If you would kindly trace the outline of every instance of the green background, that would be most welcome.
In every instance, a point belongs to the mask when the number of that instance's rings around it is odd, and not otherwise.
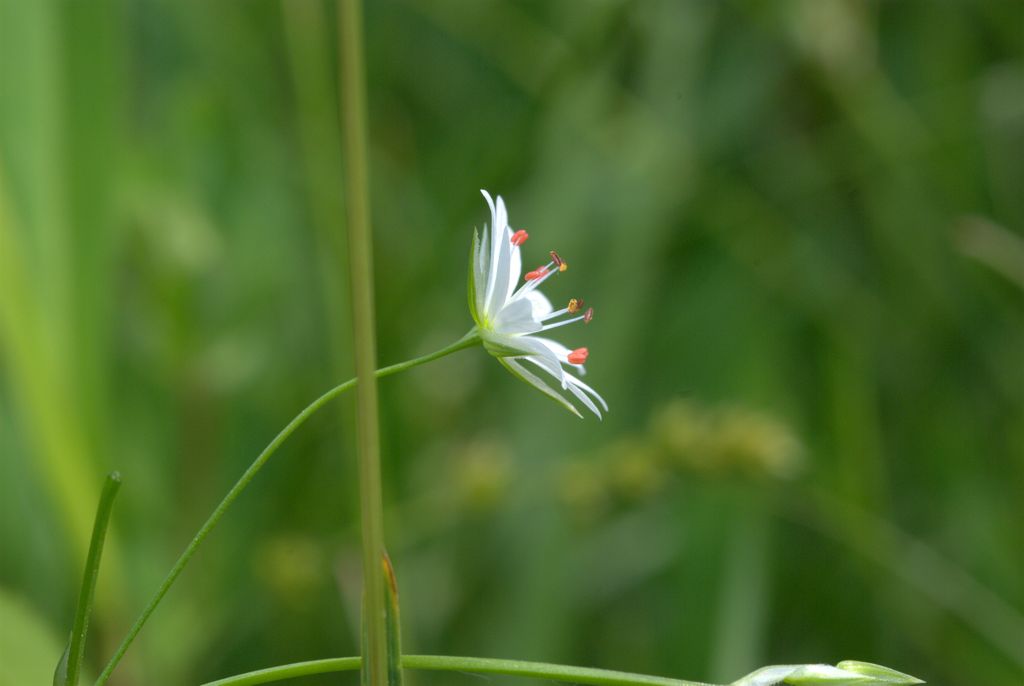
[[[545,289],[555,302],[581,296],[596,308],[594,323],[558,330],[559,341],[591,350],[587,379],[610,403],[608,418],[578,420],[511,376],[476,348],[380,383],[388,543],[399,577],[407,651],[545,660],[726,682],[764,664],[874,660],[939,684],[1010,686],[1024,681],[1024,8],[1020,2],[659,1],[499,2],[369,1],[366,18],[379,357],[383,365],[434,350],[468,330],[465,265],[472,229],[489,220],[480,187],[505,196],[513,227],[528,229],[527,266],[556,248],[572,267]],[[243,469],[298,409],[352,372],[338,116],[334,7],[316,0],[228,2],[0,2],[0,685],[46,684],[71,621],[93,511],[105,471],[123,472],[86,661],[95,674],[196,528]],[[313,419],[277,454],[208,540],[135,643],[118,673],[118,684],[186,684],[284,662],[355,653],[359,567],[352,399],[347,397]],[[414,674],[412,684],[478,684],[476,676]],[[357,683],[354,675],[306,680],[306,684]]]

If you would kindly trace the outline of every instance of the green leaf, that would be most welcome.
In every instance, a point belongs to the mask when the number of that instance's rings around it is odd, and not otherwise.
[[[388,686],[401,686],[402,682],[400,621],[397,582],[389,557],[385,551],[382,560],[382,573],[384,577],[385,611],[385,625],[387,653],[386,657]],[[368,652],[368,635],[364,619],[362,633],[362,647],[364,657]],[[361,683],[365,686],[369,686],[367,670],[361,668]],[[367,604],[364,594],[364,616]]]
[[[99,567],[114,499],[120,487],[121,481],[120,474],[115,471],[108,474],[100,499],[95,518],[94,525],[73,626],[68,645],[54,673],[53,686],[77,686],[84,655],[85,642],[92,610]]]
[[[71,651],[72,635],[69,635],[68,641],[62,654],[54,673],[52,682],[53,686],[66,686],[68,679],[68,664]]]
[[[401,639],[399,603],[397,580],[389,557],[385,550],[383,557],[383,570],[385,577],[385,591],[386,597],[385,610],[386,614],[385,623],[387,638],[387,648],[388,680],[389,686],[402,686],[401,647]]]

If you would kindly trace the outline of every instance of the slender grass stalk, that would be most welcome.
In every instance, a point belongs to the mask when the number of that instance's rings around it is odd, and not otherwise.
[[[193,537],[121,643],[115,653],[97,679],[96,686],[105,684],[129,647],[205,538],[216,525],[228,509],[269,459],[292,433],[315,413],[331,400],[357,385],[357,379],[353,378],[331,389],[315,400],[290,421],[264,449],[225,496]],[[426,363],[479,343],[479,338],[474,329],[451,345],[429,354],[380,369],[375,372],[376,377],[385,377]]]
[[[364,662],[362,682],[368,686],[387,686],[387,635],[384,579],[379,568],[384,555],[383,509],[379,444],[378,399],[375,379],[376,351],[373,293],[372,248],[367,150],[366,102],[364,73],[361,0],[339,0],[338,9],[339,30],[339,71],[345,169],[345,180],[356,378],[360,380],[357,396],[357,435],[362,536]]]
[[[58,675],[53,682],[68,686],[77,686],[79,676],[84,656],[85,641],[91,616],[99,567],[114,499],[121,485],[121,476],[116,470],[108,475],[103,488],[94,521],[93,529],[68,648],[65,654],[66,663],[62,660],[58,668]],[[60,674],[62,667],[65,673]]]
[[[608,670],[526,661],[484,658],[417,655],[402,655],[402,666],[407,669],[506,675],[601,686],[712,686],[698,682]],[[319,674],[348,671],[359,669],[362,661],[359,657],[345,657],[304,662],[263,669],[210,682],[202,686],[252,686]]]

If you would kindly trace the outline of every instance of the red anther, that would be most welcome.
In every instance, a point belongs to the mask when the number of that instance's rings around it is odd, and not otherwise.
[[[542,266],[535,270],[528,272],[525,276],[525,281],[530,281],[538,279],[546,275],[548,271],[547,268]]]
[[[585,324],[589,324],[593,317],[593,307],[589,307],[583,316],[583,320]]]
[[[586,348],[578,348],[569,353],[567,357],[569,364],[580,365],[584,364],[589,354],[588,349]]]
[[[511,240],[512,245],[519,246],[523,244],[529,238],[529,234],[523,229],[517,231],[512,235]]]

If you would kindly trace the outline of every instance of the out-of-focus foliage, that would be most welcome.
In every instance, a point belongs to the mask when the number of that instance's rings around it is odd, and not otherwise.
[[[19,686],[25,684],[49,684],[56,664],[53,659],[54,654],[59,655],[64,651],[54,631],[34,613],[25,600],[13,596],[7,591],[0,591],[0,645],[0,656],[4,656],[0,668],[0,686]]]
[[[468,330],[464,265],[472,228],[487,219],[479,187],[504,194],[515,226],[530,230],[525,254],[539,264],[554,247],[573,265],[550,289],[554,301],[582,295],[598,312],[590,327],[567,329],[563,342],[590,348],[588,379],[612,405],[606,421],[578,421],[515,380],[477,349],[381,382],[389,542],[402,590],[406,650],[558,661],[724,682],[766,664],[871,660],[943,684],[1019,684],[1024,676],[1024,500],[1024,7],[1018,1],[787,2],[396,0],[366,3],[380,360],[401,361],[451,342]],[[351,375],[332,5],[317,0],[0,2],[0,589],[59,637],[67,634],[101,476],[115,466],[124,476],[87,651],[94,673],[215,502],[282,425],[319,392]],[[277,455],[209,539],[128,654],[118,683],[185,684],[271,664],[357,652],[358,564],[351,400],[342,400],[309,423]],[[44,633],[18,657],[58,660]],[[416,675],[421,683],[473,683],[470,677]],[[6,632],[16,619],[5,600],[0,622]]]

